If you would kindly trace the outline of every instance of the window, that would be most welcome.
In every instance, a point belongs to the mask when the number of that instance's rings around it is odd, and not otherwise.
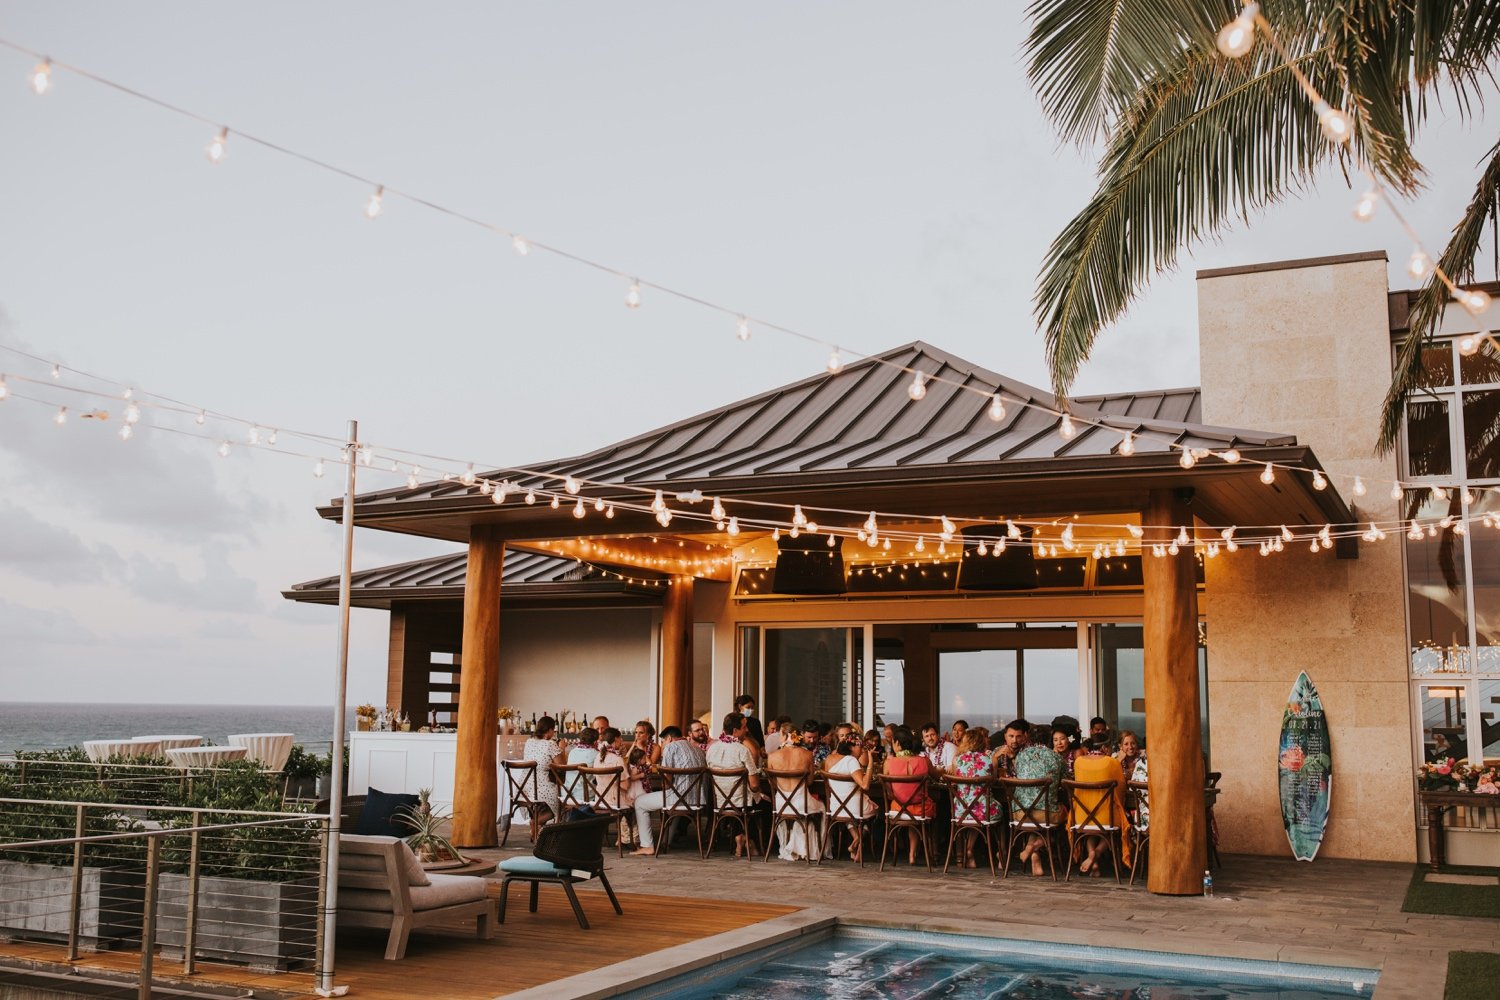
[[[1147,706],[1144,685],[1144,653],[1143,628],[1139,625],[1109,623],[1094,626],[1093,646],[1095,657],[1099,712],[1116,731],[1131,730],[1145,743]],[[1198,654],[1198,673],[1202,740],[1205,756],[1209,747],[1209,722],[1207,680],[1207,647],[1206,628],[1200,623]]]

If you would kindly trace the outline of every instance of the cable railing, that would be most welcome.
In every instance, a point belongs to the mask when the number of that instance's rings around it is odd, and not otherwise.
[[[162,972],[157,962],[178,966],[183,977],[196,975],[200,961],[240,964],[258,972],[325,971],[324,905],[328,891],[327,856],[330,817],[320,814],[174,806],[93,800],[84,798],[0,798],[0,939],[50,943],[70,964],[87,952],[138,953],[138,997],[149,998]]]

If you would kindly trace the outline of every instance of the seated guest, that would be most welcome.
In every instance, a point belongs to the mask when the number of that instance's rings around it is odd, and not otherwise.
[[[1122,828],[1126,825],[1125,801],[1124,797],[1125,779],[1120,762],[1102,753],[1089,753],[1078,757],[1075,762],[1076,781],[1083,782],[1114,781],[1114,791],[1075,789],[1072,807],[1072,824],[1088,822],[1089,809],[1096,806],[1106,794],[1114,799],[1113,823]],[[1100,876],[1099,855],[1111,843],[1105,835],[1080,834],[1088,854],[1079,865],[1080,871],[1095,877]],[[1129,838],[1122,836],[1121,865],[1130,866]],[[1103,808],[1098,808],[1096,818],[1104,821],[1109,814]],[[1077,850],[1079,845],[1072,842],[1074,835],[1070,830],[1070,850]]]
[[[649,720],[641,720],[634,726],[634,740],[633,747],[644,752],[650,766],[658,765],[662,749],[656,738],[656,729]]]
[[[927,793],[926,779],[937,770],[931,766],[929,757],[919,751],[919,744],[914,736],[907,734],[899,741],[896,753],[885,760],[884,773],[893,777],[911,777],[924,779],[919,783],[899,783],[887,787],[894,802],[888,804],[887,817],[893,817],[901,814],[895,805],[900,804],[908,815],[930,818],[936,816],[936,805]],[[918,840],[908,830],[909,864],[916,864]],[[930,828],[924,825],[921,836],[926,840]],[[936,731],[935,725],[932,729],[935,737]]]
[[[1126,781],[1134,781],[1131,775],[1135,773],[1135,762],[1146,754],[1141,748],[1141,738],[1128,729],[1121,729],[1120,734],[1120,747],[1115,752],[1115,760],[1120,761],[1120,770],[1124,773]]]
[[[822,738],[823,734],[823,726],[815,720],[809,719],[803,725],[801,729],[803,744],[813,752],[815,767],[822,768],[826,766],[826,762],[833,750],[832,745]]]
[[[1073,764],[1076,757],[1079,753],[1079,749],[1072,746],[1067,731],[1063,729],[1053,729],[1050,738],[1052,749],[1063,757],[1065,762],[1066,777],[1070,779],[1073,777]]]
[[[1014,764],[1017,754],[1028,745],[1031,726],[1025,719],[1016,719],[1007,724],[1001,733],[992,735],[989,741],[992,751],[992,766],[995,774],[1005,776],[1015,776]]]
[[[865,754],[873,755],[878,763],[884,760],[886,756],[879,732],[873,728],[864,733],[861,748]]]
[[[536,797],[541,815],[535,818],[538,823],[550,822],[560,817],[559,791],[556,776],[551,769],[563,752],[556,739],[556,720],[549,716],[543,716],[537,721],[534,734],[526,740],[523,750],[523,759],[537,762],[536,781]]]
[[[585,727],[580,733],[576,741],[571,744],[566,753],[565,763],[570,766],[599,767],[599,749],[597,745],[598,735],[594,729]],[[582,776],[571,772],[565,775],[562,789],[564,796],[571,803],[582,804],[588,802],[591,797],[585,794]]]
[[[745,740],[749,732],[746,718],[738,712],[730,712],[723,719],[723,729],[715,742],[710,745],[705,756],[708,767],[718,770],[745,770],[748,774],[748,784],[739,783],[734,777],[713,777],[717,801],[722,805],[730,805],[746,809],[763,797],[755,754]],[[735,835],[735,857],[742,857],[747,846],[745,835],[741,832]]]
[[[619,749],[621,734],[619,730],[608,726],[602,735],[598,759],[594,766],[600,768],[621,768],[621,775],[618,782],[612,782],[612,778],[603,775],[595,776],[596,787],[602,803],[609,808],[618,810],[629,806],[631,802],[627,801],[629,776],[626,759]],[[615,789],[606,795],[607,790],[612,783]]]
[[[1014,790],[1012,801],[1012,818],[1041,822],[1061,823],[1063,818],[1061,783],[1065,769],[1064,759],[1049,746],[1033,744],[1022,747],[1013,754],[1014,777],[1025,779],[1050,778],[1049,785]],[[1021,852],[1021,860],[1030,862],[1033,876],[1045,875],[1042,857],[1046,847],[1041,834],[1032,833]]]
[[[710,742],[709,724],[702,720],[693,720],[689,725],[687,738],[697,746],[700,752],[705,752]]]
[[[681,731],[677,726],[667,726],[661,732],[660,741],[662,748],[661,767],[676,770],[704,768],[707,760],[700,746],[692,739],[683,739]],[[662,811],[666,806],[666,792],[647,792],[636,797],[633,805],[636,816],[636,826],[641,847],[633,853],[647,857],[656,853],[650,818],[650,813]],[[690,776],[674,775],[674,786],[687,806],[701,808],[707,805],[708,793],[706,782],[694,779]],[[707,731],[698,721],[693,726]]]
[[[785,744],[786,732],[792,725],[792,719],[788,716],[780,716],[767,722],[766,733],[766,740],[764,748],[768,755]]]
[[[810,779],[815,771],[812,752],[800,744],[795,728],[788,722],[782,732],[789,739],[786,744],[767,755],[768,770],[781,772],[796,772]],[[777,832],[780,842],[779,855],[783,861],[804,860],[817,857],[822,844],[815,826],[813,830],[810,843],[805,825],[788,821]],[[799,784],[795,779],[778,777],[773,779],[781,792],[786,796],[784,804],[799,815],[810,816],[821,815],[824,808],[822,802],[810,792],[806,783]]]
[[[921,754],[927,759],[931,772],[947,771],[951,766],[955,753],[955,745],[944,739],[937,725],[930,722],[923,727],[921,735]]]
[[[606,729],[610,728],[608,718],[602,715],[594,717],[591,727],[595,730],[596,736],[602,736]]]
[[[987,750],[987,733],[981,727],[966,730],[957,747],[950,773],[957,777],[972,778],[988,778],[993,774],[991,760]],[[955,821],[962,819],[985,821],[992,819],[994,800],[986,788],[966,785],[956,788],[951,817]],[[964,830],[963,845],[964,867],[976,868],[974,853],[978,830]]]
[[[949,741],[956,747],[961,743],[963,736],[969,729],[969,725],[966,720],[960,719],[955,721],[948,737]]]
[[[882,742],[884,754],[888,755],[894,752],[896,724],[888,723],[882,727]]]
[[[1112,735],[1107,720],[1102,717],[1097,716],[1090,719],[1090,727],[1089,738],[1097,743],[1101,740],[1106,743],[1112,742]]]
[[[877,814],[878,807],[874,799],[866,795],[872,783],[875,764],[874,754],[867,754],[862,760],[853,744],[846,742],[834,748],[827,759],[826,774],[848,775],[858,788],[847,800],[841,801],[842,790],[829,792],[829,820],[862,818],[867,819]],[[857,861],[861,859],[862,844],[856,840],[850,844],[850,859]]]

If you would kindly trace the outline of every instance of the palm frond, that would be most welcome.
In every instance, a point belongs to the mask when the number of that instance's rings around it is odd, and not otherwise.
[[[1029,59],[1028,73],[1045,112],[1068,141],[1088,142],[1103,134],[1124,111],[1147,80],[1180,69],[1187,49],[1211,47],[1216,31],[1234,15],[1238,5],[1230,0],[1034,0],[1027,12],[1033,27],[1024,46]]]
[[[1116,128],[1101,166],[1101,179],[1094,197],[1052,242],[1039,277],[1034,311],[1042,328],[1055,391],[1064,395],[1103,327],[1116,320],[1151,276],[1173,265],[1181,249],[1274,202],[1308,182],[1318,165],[1338,154],[1321,136],[1316,116],[1285,63],[1264,47],[1245,60],[1229,63],[1204,54],[1189,53],[1181,70],[1148,85]],[[1305,69],[1327,56],[1316,51],[1296,60]]]
[[[1392,382],[1384,401],[1377,449],[1380,454],[1389,454],[1398,444],[1408,398],[1423,382],[1422,348],[1437,329],[1450,302],[1447,287],[1434,276],[1420,291],[1410,313],[1409,330],[1398,351]],[[1477,182],[1470,201],[1439,258],[1438,265],[1457,282],[1472,278],[1476,258],[1487,226],[1500,221],[1500,141],[1487,153],[1488,161]]]

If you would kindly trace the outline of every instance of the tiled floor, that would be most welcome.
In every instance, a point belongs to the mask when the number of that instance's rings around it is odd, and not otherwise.
[[[1215,898],[1165,897],[1115,884],[1111,877],[1060,882],[1013,874],[1002,882],[985,870],[928,874],[921,866],[877,872],[872,864],[861,870],[846,861],[810,868],[803,863],[736,861],[721,853],[703,862],[690,849],[664,858],[609,858],[610,879],[619,890],[712,899],[804,906],[864,922],[894,923],[1020,938],[1382,969],[1376,1000],[1441,996],[1448,950],[1500,951],[1500,920],[1455,918],[1402,913],[1401,904],[1412,870],[1409,865],[1324,859],[1312,863],[1248,856],[1227,856],[1215,877]],[[497,857],[518,854],[513,837],[511,851],[477,853]]]

